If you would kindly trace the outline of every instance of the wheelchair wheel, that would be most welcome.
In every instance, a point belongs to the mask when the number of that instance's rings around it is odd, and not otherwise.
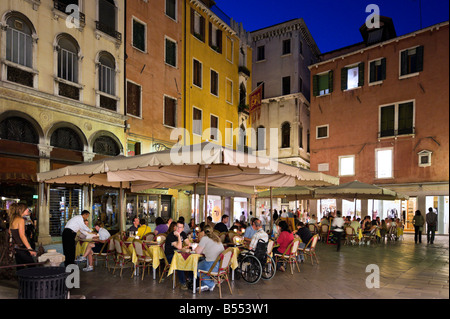
[[[261,276],[264,280],[268,280],[272,279],[276,272],[276,264],[273,258],[269,256],[265,257],[267,258],[266,262],[262,269],[262,273]]]
[[[261,277],[261,271],[262,267],[259,261],[255,256],[251,255],[246,255],[241,261],[239,265],[240,273],[241,277],[247,282],[251,284],[258,282]]]

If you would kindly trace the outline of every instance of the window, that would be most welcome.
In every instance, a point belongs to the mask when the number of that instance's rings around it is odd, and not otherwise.
[[[32,36],[34,32],[32,26],[25,17],[22,17],[18,12],[16,16],[14,12],[6,21],[7,26],[6,31],[6,60],[15,64],[17,64],[17,67],[13,65],[7,65],[7,80],[13,82],[31,87],[34,86],[34,74],[31,69],[33,68],[33,55],[34,45]],[[26,70],[21,67],[29,68],[30,70]]]
[[[227,102],[232,104],[233,102],[233,82],[231,80],[227,79],[226,80],[226,100]]]
[[[164,125],[172,127],[176,127],[176,118],[177,104],[177,100],[174,98],[168,96],[164,96],[164,117],[163,121]]]
[[[194,59],[193,62],[193,84],[200,88],[202,88],[202,63],[199,61]]]
[[[209,46],[214,50],[219,53],[222,53],[222,31],[215,26],[210,22],[209,23]]]
[[[298,136],[299,148],[303,148],[303,128],[302,124],[300,124],[298,130]]]
[[[113,111],[117,111],[117,98],[115,98],[116,94],[116,80],[115,61],[114,57],[110,54],[106,52],[101,52],[99,57],[98,70],[98,85],[99,97],[100,101],[99,103],[100,107],[108,109]]]
[[[256,149],[257,151],[261,150],[265,150],[266,147],[265,146],[266,130],[264,126],[260,126],[257,128],[257,132]]]
[[[219,77],[217,72],[213,70],[211,70],[210,75],[211,79],[209,80],[211,81],[210,86],[211,86],[210,91],[212,95],[218,96],[218,89],[219,81]]]
[[[131,156],[140,155],[141,153],[141,143],[139,142],[132,141],[128,140],[127,143],[127,156]]]
[[[290,146],[290,133],[291,127],[289,122],[284,122],[281,127],[281,147],[284,148],[289,148]]]
[[[386,58],[382,58],[382,59],[371,61],[369,65],[369,83],[374,83],[382,81],[386,79]]]
[[[219,119],[218,117],[214,115],[210,115],[210,139],[216,141],[218,141],[218,137],[219,133],[218,129],[219,123]]]
[[[202,111],[199,109],[194,107],[193,110],[193,134],[200,135],[201,137],[202,133]]]
[[[257,49],[257,57],[256,61],[260,61],[265,60],[265,47],[263,44],[262,46],[258,46]]]
[[[355,156],[353,155],[349,155],[347,156],[339,156],[339,176],[350,176],[355,175]]]
[[[120,41],[121,41],[121,33],[117,31],[116,27],[117,11],[114,0],[98,0],[98,15],[99,19],[96,23],[96,29],[109,35]]]
[[[225,134],[225,143],[228,147],[229,146],[233,147],[233,123],[229,121],[226,121]]]
[[[414,101],[404,102],[380,107],[380,126],[379,137],[387,137],[401,135],[414,134]]]
[[[8,117],[0,121],[0,139],[9,140],[27,143],[35,144],[39,144],[39,135],[32,124],[27,120],[21,117],[14,116]]]
[[[177,65],[177,45],[176,41],[172,41],[171,39],[165,38],[165,63],[171,66],[176,67]]]
[[[316,139],[328,138],[329,137],[329,133],[328,132],[329,127],[328,125],[325,125],[321,126],[317,126],[316,129]]]
[[[140,117],[141,115],[141,86],[136,84],[129,81],[127,81],[126,107],[126,113],[133,116]]]
[[[204,42],[205,40],[205,18],[193,9],[191,7],[191,34],[192,34],[198,39]]]
[[[393,149],[391,148],[386,148],[382,149],[376,149],[375,151],[376,161],[375,159],[376,165],[376,178],[393,178]]]
[[[116,156],[120,154],[121,150],[117,143],[112,137],[108,136],[100,136],[94,141],[93,146],[93,152],[99,154],[109,156]]]
[[[423,62],[424,46],[419,46],[417,47],[401,51],[400,54],[401,61],[400,70],[400,76],[417,73],[423,71]]]
[[[177,12],[176,8],[177,0],[166,0],[165,3],[165,14],[174,20],[178,20],[176,18],[176,12]]]
[[[229,62],[233,62],[233,53],[234,43],[232,39],[227,36],[226,39],[226,58]]]
[[[56,129],[52,134],[50,141],[50,145],[56,147],[60,148],[73,150],[78,151],[83,151],[84,146],[82,141],[80,137],[73,129],[65,127]]]
[[[303,91],[303,81],[302,77],[299,77],[299,93],[302,93]]]
[[[291,52],[291,40],[289,39],[285,40],[283,40],[282,45],[282,55],[290,54]]]
[[[423,150],[419,152],[418,153],[418,166],[421,167],[426,167],[431,166],[431,156],[432,152],[427,150]]]
[[[62,36],[58,42],[58,46],[57,50],[58,54],[58,77],[67,81],[78,83],[78,46],[75,40],[68,36]]]
[[[291,93],[290,90],[290,76],[287,76],[282,78],[282,95],[287,95]]]
[[[331,93],[333,90],[333,72],[331,69],[331,71],[313,76],[313,95],[315,96],[319,96]]]
[[[343,68],[341,70],[341,90],[347,90],[363,86],[364,84],[364,62],[362,62],[357,65],[352,66]]]
[[[146,52],[146,25],[143,23],[133,18],[132,21],[132,33],[133,31],[132,39],[132,43],[133,47],[141,51]]]

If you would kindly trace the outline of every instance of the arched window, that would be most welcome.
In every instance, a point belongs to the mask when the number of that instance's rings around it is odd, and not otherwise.
[[[98,71],[98,86],[100,94],[100,107],[115,111],[117,111],[117,99],[115,98],[116,94],[116,78],[115,61],[114,57],[110,54],[106,52],[101,52],[99,56]]]
[[[257,129],[257,138],[256,143],[257,141],[256,150],[264,150],[265,148],[265,144],[266,130],[264,126],[259,126]]]
[[[33,40],[34,28],[29,20],[19,12],[11,12],[6,21],[6,60],[12,63],[7,65],[7,80],[31,87],[34,87],[34,80],[35,72],[33,72],[33,54],[35,42]],[[14,66],[15,63],[18,67]]]
[[[245,149],[244,148],[246,144],[246,130],[244,125],[242,123],[239,129],[239,139],[238,148],[243,149]]]
[[[80,137],[72,128],[63,127],[55,130],[52,134],[50,144],[55,147],[73,150],[79,151],[83,151],[83,145],[82,141]]]
[[[38,134],[29,121],[20,117],[9,117],[0,122],[0,139],[16,141],[27,143],[38,144],[39,142],[39,138]]]
[[[289,148],[290,146],[290,131],[291,127],[289,122],[285,122],[282,124],[281,131],[282,129],[281,136],[281,147],[284,148]]]
[[[58,94],[62,96],[78,100],[80,99],[80,90],[81,86],[77,85],[79,81],[79,48],[78,44],[74,38],[67,34],[63,34],[59,36],[56,49],[57,53],[57,74]]]
[[[116,156],[120,154],[120,150],[119,146],[114,139],[108,136],[99,136],[95,141],[93,145],[93,151],[98,154],[110,156]]]

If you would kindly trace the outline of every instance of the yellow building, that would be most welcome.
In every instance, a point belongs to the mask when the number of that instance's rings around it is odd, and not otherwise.
[[[0,173],[0,196],[19,199],[26,202],[39,217],[40,242],[49,243],[51,235],[59,236],[65,220],[72,214],[90,206],[87,188],[81,186],[48,188],[36,183],[35,174],[41,172],[102,157],[123,154],[125,147],[124,126],[125,122],[123,93],[124,75],[124,51],[122,37],[124,26],[124,0],[9,0],[0,2]]]
[[[228,147],[237,149],[238,144],[249,146],[249,139],[243,136],[239,139],[238,135],[239,129],[243,128],[244,135],[248,124],[248,117],[244,107],[244,112],[239,112],[239,105],[248,105],[248,97],[247,82],[251,85],[251,56],[250,47],[241,43],[238,33],[229,24],[237,25],[216,7],[214,1],[204,0],[186,0],[184,11],[184,51],[183,124],[185,131],[182,136],[185,145],[200,143],[207,140]],[[240,57],[240,50],[242,44],[243,57]],[[243,86],[240,94],[241,82]]]

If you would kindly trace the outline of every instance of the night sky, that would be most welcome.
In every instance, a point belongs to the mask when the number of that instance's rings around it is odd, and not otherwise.
[[[216,0],[216,4],[222,11],[235,20],[243,23],[244,28],[248,31],[252,31],[297,18],[303,18],[319,49],[323,53],[363,41],[358,28],[363,25],[371,12],[366,12],[367,5],[375,4],[379,7],[380,15],[392,18],[398,36],[402,35],[442,22],[449,20],[449,0],[443,0],[312,0]]]

